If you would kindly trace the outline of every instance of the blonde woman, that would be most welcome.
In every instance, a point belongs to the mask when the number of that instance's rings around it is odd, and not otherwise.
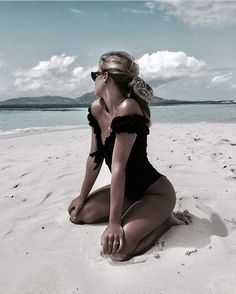
[[[146,152],[150,123],[150,113],[149,104],[154,95],[152,89],[139,75],[139,68],[133,57],[122,51],[113,51],[104,54],[99,58],[99,71],[90,73],[95,83],[95,95],[100,98],[94,101],[88,109],[88,120],[92,130],[91,146],[87,160],[85,176],[79,196],[72,201],[68,208],[71,222],[75,224],[88,224],[108,221],[108,225],[101,236],[102,256],[107,255],[114,260],[124,261],[138,255],[142,254],[152,247],[161,235],[172,226],[191,222],[188,214],[179,213],[178,215],[173,213],[176,201],[176,195],[172,184],[166,176],[157,171],[149,161]],[[90,193],[92,187],[99,174],[104,159],[111,173],[111,183]]]

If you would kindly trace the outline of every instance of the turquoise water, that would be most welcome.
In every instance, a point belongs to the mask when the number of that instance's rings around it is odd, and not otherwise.
[[[12,134],[20,134],[38,131],[43,132],[58,129],[69,129],[88,125],[87,116],[87,108],[72,108],[74,109],[43,110],[6,110],[0,109],[0,136]],[[160,106],[150,106],[152,123],[192,123],[205,122],[216,123],[220,122],[225,123],[236,123],[236,104],[224,104],[218,105],[210,104],[206,105],[202,104],[203,105],[182,105]]]
[[[216,105],[212,104],[200,104],[198,105],[183,105],[161,106],[156,106],[151,108],[152,120],[154,122],[185,123],[209,122],[213,123],[221,122],[228,123],[236,123],[236,104],[220,104]]]

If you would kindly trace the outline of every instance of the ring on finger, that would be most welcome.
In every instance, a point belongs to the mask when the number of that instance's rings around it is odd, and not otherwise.
[[[119,245],[121,243],[119,241],[115,241],[114,240],[113,245]]]

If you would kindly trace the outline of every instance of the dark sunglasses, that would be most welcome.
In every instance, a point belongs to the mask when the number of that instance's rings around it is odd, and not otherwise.
[[[102,72],[98,71],[96,72],[91,72],[91,76],[94,82],[96,80],[97,76],[102,74]]]

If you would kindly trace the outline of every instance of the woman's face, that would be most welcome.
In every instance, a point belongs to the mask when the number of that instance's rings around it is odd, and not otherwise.
[[[106,78],[107,73],[99,73],[96,78],[95,83],[95,92],[96,96],[101,97],[103,97],[104,90],[106,86],[107,85],[103,82],[107,79]]]

